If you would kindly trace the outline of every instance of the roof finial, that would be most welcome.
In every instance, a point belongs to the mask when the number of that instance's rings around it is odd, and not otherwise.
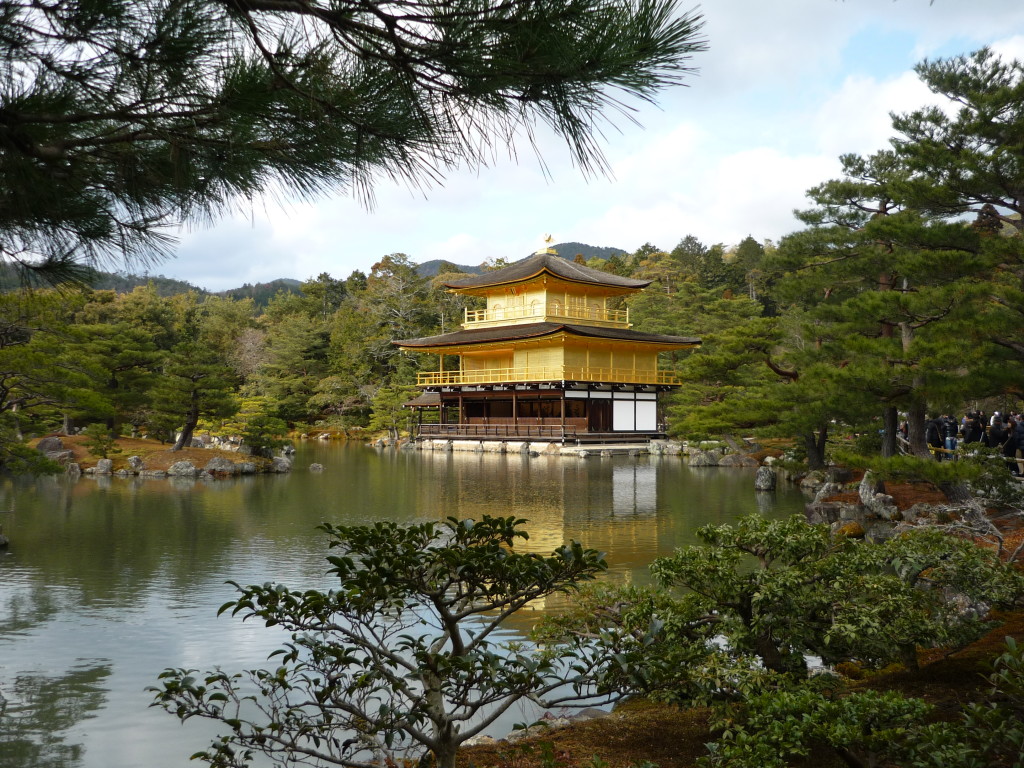
[[[535,255],[546,254],[557,255],[557,250],[556,250],[550,246],[554,239],[551,234],[545,234],[543,239],[547,246],[547,247],[539,249],[535,252]]]

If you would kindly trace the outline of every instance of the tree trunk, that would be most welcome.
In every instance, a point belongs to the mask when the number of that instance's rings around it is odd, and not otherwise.
[[[911,671],[917,671],[919,667],[916,645],[912,644],[908,645],[901,645],[899,648],[899,655],[904,666]]]
[[[457,748],[450,749],[441,749],[434,752],[434,768],[456,768]]]
[[[828,423],[821,425],[817,434],[812,430],[807,430],[803,435],[807,456],[808,469],[813,470],[826,469],[826,446],[828,431]]]
[[[926,412],[924,403],[913,403],[908,412],[908,438],[911,453],[915,456],[923,458],[930,458],[931,454],[927,443],[925,430],[926,426]]]
[[[849,768],[865,768],[870,765],[875,765],[875,762],[867,763],[853,752],[843,747],[835,746],[833,748],[836,753]]]
[[[884,409],[883,418],[884,428],[881,455],[887,458],[897,455],[897,437],[899,425],[898,409],[894,406],[889,406]]]
[[[938,483],[939,489],[944,493],[948,501],[953,504],[960,504],[968,502],[973,498],[969,485],[963,481],[946,481]]]
[[[779,674],[790,675],[800,679],[807,678],[807,670],[806,661],[798,654],[784,654],[768,635],[762,634],[755,637],[754,644],[754,650],[766,668]]]
[[[193,405],[186,417],[186,420],[178,437],[171,450],[178,451],[190,446],[194,431],[198,423],[199,417],[198,406]]]
[[[183,427],[171,449],[173,451],[179,451],[191,445],[194,430],[198,420],[193,420],[190,418]]]

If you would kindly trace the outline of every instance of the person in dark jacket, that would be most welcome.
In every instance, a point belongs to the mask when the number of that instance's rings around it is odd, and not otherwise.
[[[1006,439],[1006,435],[1001,418],[992,422],[986,437],[985,443],[988,447],[1001,449]]]
[[[1018,414],[1015,423],[1012,434],[1009,440],[1013,445],[1013,455],[1017,459],[1014,465],[1011,469],[1012,473],[1017,476],[1024,475],[1024,414]]]
[[[943,439],[941,426],[941,422],[939,418],[935,418],[928,421],[925,428],[925,436],[927,444],[933,449],[941,448],[943,444]],[[941,459],[941,454],[933,450],[932,452],[937,458]]]
[[[939,454],[940,459],[952,459],[958,443],[959,427],[957,421],[948,414],[944,414],[940,420],[940,428],[943,439],[943,446],[948,453],[943,454]]]
[[[1017,447],[1015,430],[1016,424],[1009,416],[1005,416],[1002,421],[1003,435],[1003,440],[1001,444],[1001,450],[1002,454],[1006,460],[1007,467],[1015,476],[1019,474],[1017,464],[1015,460]]]
[[[981,419],[979,414],[976,412],[968,415],[967,421],[964,430],[964,443],[974,443],[981,442],[984,432]]]

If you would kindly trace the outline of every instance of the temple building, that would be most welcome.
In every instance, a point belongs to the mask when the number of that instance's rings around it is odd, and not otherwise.
[[[659,369],[658,353],[700,346],[700,339],[632,331],[627,309],[613,308],[614,300],[645,288],[651,281],[625,278],[563,259],[548,247],[528,258],[496,270],[443,284],[449,291],[485,298],[487,308],[466,310],[462,330],[435,336],[394,341],[402,350],[438,354],[438,370],[419,373],[418,384],[423,393],[410,406],[438,411],[437,423],[420,423],[419,437],[491,440],[541,439],[566,442],[616,442],[644,440],[662,436],[658,394],[680,385],[672,371]]]

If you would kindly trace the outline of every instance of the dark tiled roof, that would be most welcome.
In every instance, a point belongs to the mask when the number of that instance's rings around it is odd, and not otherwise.
[[[626,329],[544,322],[528,324],[465,330],[429,337],[392,341],[395,346],[410,348],[452,346],[503,341],[511,341],[542,337],[565,331],[572,335],[595,338],[632,341],[679,346],[701,345],[701,340],[697,338],[647,333]]]
[[[534,276],[545,270],[556,276],[572,281],[598,285],[635,289],[643,288],[650,284],[651,280],[638,280],[624,277],[588,267],[549,253],[539,253],[500,269],[445,283],[445,287],[455,289],[478,288],[521,281]]]
[[[424,392],[407,402],[403,403],[403,407],[416,407],[439,406],[441,401],[440,395],[436,392]]]

